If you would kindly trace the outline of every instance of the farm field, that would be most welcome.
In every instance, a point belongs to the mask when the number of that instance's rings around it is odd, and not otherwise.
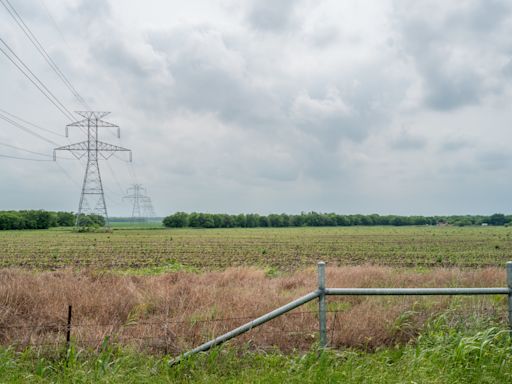
[[[253,381],[276,382],[316,382],[324,380],[351,382],[399,382],[403,380],[425,382],[506,382],[512,374],[502,363],[511,361],[510,342],[506,328],[506,298],[501,296],[475,297],[333,297],[328,300],[327,331],[331,352],[318,359],[318,321],[317,303],[313,302],[255,329],[206,355],[198,355],[178,367],[170,368],[166,363],[171,358],[294,299],[316,288],[316,261],[326,260],[328,287],[453,287],[503,286],[505,282],[505,262],[511,259],[512,229],[505,227],[357,227],[222,229],[148,229],[126,226],[107,233],[75,233],[65,229],[0,232],[0,294],[3,310],[0,316],[0,362],[9,362],[0,372],[1,382],[75,382],[77,374],[87,382],[125,382],[126,372],[141,371],[141,378],[156,375],[155,382],[249,382]],[[70,357],[65,361],[66,320],[68,305],[73,305]],[[100,368],[108,360],[108,367]]]
[[[145,270],[155,268],[162,271],[188,268],[199,271],[218,270],[236,266],[255,266],[280,270],[294,270],[315,265],[318,260],[324,260],[333,265],[352,265],[369,264],[412,267],[457,266],[464,267],[487,266],[499,266],[512,259],[512,227],[353,227],[222,229],[141,229],[128,227],[123,229],[115,228],[112,233],[75,233],[64,229],[31,231],[0,231],[0,267],[18,267],[31,269],[50,270],[69,267],[76,268],[121,269]]]

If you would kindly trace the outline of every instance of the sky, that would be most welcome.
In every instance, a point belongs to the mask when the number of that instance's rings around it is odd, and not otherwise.
[[[181,211],[240,213],[298,213],[306,211],[373,214],[474,214],[511,213],[512,127],[512,2],[492,0],[448,1],[222,0],[217,1],[27,0],[9,0],[77,91],[95,111],[112,111],[106,120],[121,126],[121,140],[113,129],[101,128],[100,139],[133,150],[133,163],[121,155],[100,164],[110,216],[130,216],[130,202],[123,197],[131,183],[143,183],[159,216]],[[49,160],[54,147],[84,140],[83,132],[71,128],[69,138],[62,137],[68,120],[0,53],[0,109],[53,132],[33,128],[38,137],[0,120],[0,155]],[[19,209],[77,210],[85,164],[64,152],[56,162],[0,158],[0,210]],[[0,5],[0,36],[70,111],[84,109],[31,44],[5,9]],[[11,145],[49,156],[17,150]]]

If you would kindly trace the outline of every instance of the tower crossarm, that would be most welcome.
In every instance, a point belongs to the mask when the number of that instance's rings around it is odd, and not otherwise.
[[[92,119],[90,120],[98,119],[98,120],[110,114],[110,112],[106,111],[75,111],[77,114],[85,118],[86,119]]]
[[[79,159],[85,156],[88,150],[88,142],[86,141],[76,143],[59,147],[54,149],[53,154],[53,160],[56,161],[56,151],[64,150],[69,151],[77,158]]]
[[[65,130],[65,134],[67,138],[69,134],[69,128],[72,127],[88,128],[92,125],[96,128],[104,127],[109,128],[116,128],[117,130],[117,137],[120,138],[120,128],[118,125],[99,119],[92,120],[90,119],[85,118],[85,119],[74,122],[67,125],[66,124]]]
[[[129,154],[129,160],[131,163],[132,159],[132,151],[129,149],[122,147],[114,145],[100,141],[97,141],[97,150],[104,159],[108,159],[109,158],[116,152],[128,152]]]
[[[116,152],[129,152],[129,161],[132,162],[132,154],[131,150],[126,148],[114,145],[100,141],[96,141],[96,151],[105,159],[109,158]],[[79,159],[85,156],[90,149],[88,141],[84,141],[76,143],[59,147],[54,149],[54,162],[56,159],[56,151],[63,150],[70,151],[75,157]]]
[[[74,122],[67,125],[69,127],[88,127],[88,124],[90,124],[90,120],[86,119]],[[98,124],[97,125],[97,127],[114,127],[116,128],[120,126],[101,120],[94,120],[94,125]]]

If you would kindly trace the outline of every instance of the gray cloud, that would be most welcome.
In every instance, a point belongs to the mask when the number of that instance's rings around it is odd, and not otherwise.
[[[133,149],[138,181],[147,186],[161,215],[176,210],[295,212],[312,209],[345,212],[446,213],[507,210],[508,200],[496,194],[497,203],[481,204],[488,188],[504,189],[501,176],[512,164],[500,145],[512,139],[509,129],[510,79],[509,6],[504,2],[473,1],[462,4],[439,2],[383,2],[370,6],[357,2],[203,2],[199,0],[183,3],[149,2],[142,7],[137,2],[71,1],[60,5],[47,4],[66,35],[67,45],[52,27],[43,9],[25,2],[20,8],[75,86],[96,108],[112,110],[111,120],[122,127],[123,141],[118,142],[109,131],[101,131],[102,138]],[[5,207],[75,209],[79,189],[55,164],[11,162],[2,164],[0,175],[5,182],[0,188]],[[62,131],[66,121],[4,61],[0,61],[0,79],[6,92],[0,92],[0,103],[4,108]],[[0,23],[0,33],[14,43],[37,72],[71,109],[77,104],[12,24]],[[123,162],[113,161],[102,169],[114,215],[130,212],[118,198],[134,177]],[[51,153],[51,146],[0,124],[0,140]],[[79,185],[82,173],[78,164],[61,162]],[[32,182],[38,184],[40,199],[31,201]],[[403,121],[414,121],[414,127],[397,132]],[[73,132],[72,141],[82,139],[80,132]]]
[[[512,162],[512,155],[505,151],[492,150],[488,150],[483,152],[478,155],[476,159],[479,165],[484,169],[488,171],[496,171],[510,169]]]
[[[457,139],[451,139],[449,138],[439,145],[439,152],[444,153],[452,153],[460,151],[465,149],[474,147],[476,145],[470,141],[466,139],[461,138]]]
[[[512,59],[511,59],[504,65],[502,70],[504,74],[508,77],[512,77]]]
[[[269,0],[252,1],[247,17],[247,19],[252,27],[262,31],[279,32],[287,29],[294,24],[295,8],[300,5],[300,1],[290,0],[275,1]]]
[[[399,150],[420,150],[426,147],[428,141],[423,137],[416,135],[412,134],[404,129],[391,141],[390,146],[392,149]]]
[[[499,80],[494,78],[499,72],[497,66],[502,57],[506,36],[510,31],[510,26],[504,22],[511,14],[511,6],[505,1],[475,1],[443,7],[440,2],[418,2],[413,5],[408,2],[399,1],[395,3],[397,9],[395,20],[405,55],[411,59],[422,78],[425,104],[431,108],[446,111],[469,105],[479,104],[486,95],[500,91]]]

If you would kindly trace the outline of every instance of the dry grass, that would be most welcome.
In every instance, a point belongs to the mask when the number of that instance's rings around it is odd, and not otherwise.
[[[252,268],[233,268],[225,271],[199,274],[180,272],[154,276],[123,276],[105,273],[64,271],[35,273],[19,270],[0,270],[0,343],[6,345],[51,344],[64,345],[67,304],[73,304],[73,339],[80,346],[98,347],[106,335],[124,344],[132,344],[139,348],[155,352],[178,353],[231,329],[316,288],[316,270],[310,269],[296,272],[291,275],[269,278],[264,271]],[[370,348],[404,342],[413,339],[428,318],[449,308],[456,311],[459,318],[468,319],[476,313],[503,320],[506,312],[504,301],[493,298],[401,298],[329,297],[329,339],[334,347],[351,346]],[[423,272],[374,266],[332,267],[327,269],[328,287],[399,287],[503,286],[505,281],[504,269],[488,268],[475,270],[439,269]],[[236,342],[240,343],[249,341],[255,348],[277,347],[284,350],[309,348],[317,338],[317,303],[313,302],[248,333]],[[470,305],[455,305],[462,302]]]

